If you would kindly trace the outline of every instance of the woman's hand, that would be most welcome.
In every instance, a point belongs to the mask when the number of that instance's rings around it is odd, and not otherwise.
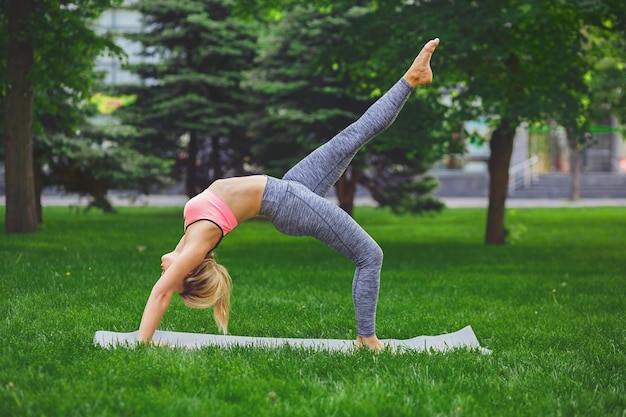
[[[385,350],[385,345],[378,339],[376,335],[368,337],[357,336],[356,343],[356,347],[359,348],[365,347],[371,350],[379,352]]]

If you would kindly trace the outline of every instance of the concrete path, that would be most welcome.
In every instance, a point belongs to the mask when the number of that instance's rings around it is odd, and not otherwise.
[[[521,199],[512,197],[507,199],[507,208],[558,207],[568,207],[572,208],[583,207],[601,207],[605,206],[618,207],[626,207],[626,199],[608,199],[604,198],[592,199],[582,199],[574,202],[564,199]],[[185,195],[142,195],[131,199],[126,197],[114,196],[110,199],[113,206],[140,206],[163,207],[178,207],[182,208],[188,199]],[[448,208],[462,208],[466,207],[477,208],[486,208],[489,200],[485,197],[445,197],[441,199]],[[47,206],[86,206],[89,198],[81,198],[75,195],[50,195],[42,197],[42,205]],[[355,200],[355,206],[374,206],[377,204],[370,198],[362,197]],[[0,205],[5,205],[5,197],[0,195]],[[332,201],[337,201],[333,198],[328,199]]]
[[[531,199],[507,198],[506,205],[507,208],[549,208],[564,207],[568,208],[591,207],[626,207],[626,198],[609,199],[605,198],[591,199],[583,199],[576,201],[572,201],[565,199]],[[488,208],[488,198],[474,198],[448,197],[446,198],[441,198],[449,208],[475,207],[480,208]]]

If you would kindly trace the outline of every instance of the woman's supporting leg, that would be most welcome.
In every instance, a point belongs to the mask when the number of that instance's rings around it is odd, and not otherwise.
[[[406,80],[401,79],[385,94],[374,103],[360,118],[330,140],[315,150],[302,160],[286,173],[283,179],[296,181],[302,184],[318,195],[324,196],[340,177],[356,154],[365,144],[392,124],[412,92],[413,88]]]
[[[374,349],[381,349],[382,345],[375,336],[375,319],[383,254],[377,243],[344,211],[323,197],[341,175],[353,157],[364,144],[391,124],[408,98],[414,87],[431,82],[430,58],[440,41],[436,39],[426,44],[402,79],[388,92],[369,108],[362,117],[330,141],[316,150],[289,171],[283,181],[269,177],[263,196],[261,212],[269,217],[278,230],[286,234],[297,236],[308,235],[316,238],[353,261],[356,267],[352,288],[357,322],[357,345],[361,342]]]

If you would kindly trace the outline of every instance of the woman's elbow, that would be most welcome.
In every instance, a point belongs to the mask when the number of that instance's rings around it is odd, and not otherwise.
[[[154,301],[161,302],[169,302],[172,296],[172,291],[165,290],[165,289],[158,285],[155,285],[152,290],[150,296]]]

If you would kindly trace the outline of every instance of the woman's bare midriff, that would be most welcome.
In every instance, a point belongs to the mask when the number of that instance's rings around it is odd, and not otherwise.
[[[221,179],[214,181],[208,189],[222,199],[229,207],[233,212],[239,223],[260,214],[262,196],[267,182],[267,176],[263,175],[253,175],[249,176]]]

